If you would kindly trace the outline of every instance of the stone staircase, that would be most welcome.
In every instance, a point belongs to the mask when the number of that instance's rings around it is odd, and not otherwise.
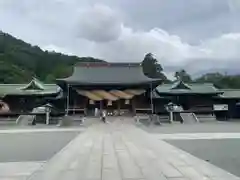
[[[199,122],[198,118],[197,117],[194,113],[180,113],[180,115],[184,123],[190,124]]]
[[[21,115],[17,118],[16,123],[17,125],[21,125],[26,126],[31,125],[36,117],[35,115]]]

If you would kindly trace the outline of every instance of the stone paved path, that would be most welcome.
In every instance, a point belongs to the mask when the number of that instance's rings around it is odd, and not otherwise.
[[[221,169],[195,157],[151,135],[125,120],[124,121],[116,120],[115,122],[107,124],[96,124],[90,127],[83,133],[78,136],[56,155],[47,163],[36,171],[29,177],[26,179],[31,180],[238,180],[239,178]]]
[[[0,134],[8,134],[23,133],[33,133],[48,132],[67,132],[78,131],[82,131],[84,130],[78,127],[79,128],[58,128],[58,130],[55,126],[54,128],[50,128],[36,129],[12,129],[2,130],[1,129]]]
[[[31,174],[37,170],[42,167],[45,162],[6,162],[8,163],[4,162],[6,163],[0,163],[0,180],[24,180],[28,178]]]
[[[152,134],[152,136],[154,136],[158,138],[158,139],[175,140],[192,140],[199,139],[240,139],[240,133],[174,133],[172,134]]]

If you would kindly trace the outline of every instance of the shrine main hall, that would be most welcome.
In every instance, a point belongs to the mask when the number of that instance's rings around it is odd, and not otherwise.
[[[158,86],[163,81],[160,79],[151,79],[144,75],[141,64],[139,63],[95,63],[79,63],[75,65],[73,73],[70,77],[63,79],[57,79],[57,83],[63,90],[67,98],[67,112],[71,113],[82,112],[87,115],[92,115],[97,107],[100,110],[104,109],[113,113],[120,114],[121,112],[133,114],[139,111],[149,111],[152,109],[151,98],[150,99],[152,90]]]

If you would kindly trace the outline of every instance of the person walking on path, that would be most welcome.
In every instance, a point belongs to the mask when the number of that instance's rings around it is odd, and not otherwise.
[[[106,122],[106,111],[104,109],[101,113],[101,119],[105,124]]]

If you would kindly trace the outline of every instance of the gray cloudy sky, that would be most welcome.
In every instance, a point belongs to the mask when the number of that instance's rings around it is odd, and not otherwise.
[[[131,0],[20,0],[0,0],[0,29],[15,36],[44,49],[59,51],[64,53],[73,54],[80,56],[91,56],[105,59],[109,61],[141,61],[147,52],[152,52],[164,66],[170,69],[175,69],[181,66],[193,73],[206,69],[227,68],[235,67],[240,65],[240,20],[240,0]]]

